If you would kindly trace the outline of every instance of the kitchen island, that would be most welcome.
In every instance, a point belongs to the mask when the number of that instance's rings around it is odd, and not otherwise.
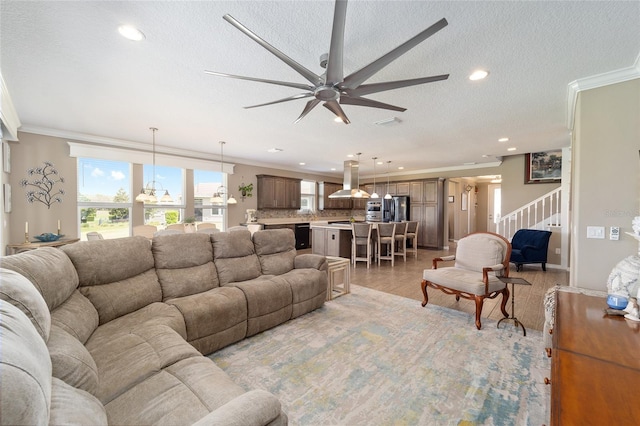
[[[312,234],[312,250],[314,254],[318,254],[326,256],[349,258],[351,257],[351,243],[352,233],[350,223],[330,223],[318,221],[310,223]]]

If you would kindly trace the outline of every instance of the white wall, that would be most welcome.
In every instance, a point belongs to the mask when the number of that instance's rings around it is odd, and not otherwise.
[[[602,290],[606,290],[606,281],[611,270],[621,259],[638,252],[638,242],[623,232],[631,232],[631,222],[634,216],[640,215],[639,209],[640,183],[640,78],[630,81],[584,91],[579,94],[576,108],[573,156],[571,254],[572,262],[571,284],[580,287]],[[604,226],[607,239],[586,239],[587,226]],[[620,226],[622,235],[620,241],[608,240],[610,226]]]

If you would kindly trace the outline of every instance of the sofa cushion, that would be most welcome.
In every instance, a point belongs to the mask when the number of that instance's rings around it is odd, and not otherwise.
[[[51,319],[52,325],[55,325],[63,329],[84,344],[96,329],[99,324],[99,318],[98,313],[94,306],[79,290],[75,290],[70,297],[53,311],[51,313]]]
[[[60,327],[52,326],[50,337],[47,344],[52,364],[52,375],[57,378],[72,386],[86,391],[95,395],[98,387],[98,369],[95,362],[83,344]]]
[[[213,260],[213,247],[208,234],[184,233],[172,235],[162,235],[154,238],[152,244],[152,250],[155,261],[155,266],[163,294],[163,300],[186,296],[203,292],[219,286],[217,272]]]
[[[326,299],[328,280],[328,276],[326,272],[315,269],[295,269],[287,273],[273,278],[275,280],[281,280],[287,283],[291,287],[292,295],[292,314],[291,318],[295,318],[299,316],[312,311],[322,306]]]
[[[236,384],[218,367],[208,358],[200,356],[180,361],[147,378],[128,390],[117,398],[105,405],[110,424],[149,424],[164,425],[191,424],[201,419],[210,412],[243,394],[244,390]]]
[[[103,405],[98,401],[96,397],[85,391],[73,387],[67,384],[63,381],[54,377],[52,380],[52,389],[49,425],[90,425],[99,426],[108,424],[106,411]]]
[[[250,280],[258,277],[262,274],[259,260],[255,252],[254,245],[251,239],[251,233],[247,230],[241,230],[232,232],[222,232],[211,234],[214,250],[214,262],[217,269],[220,285],[224,285],[229,283]]]
[[[247,303],[243,292],[235,287],[223,287],[213,289],[207,292],[170,300],[166,303],[176,306],[184,316],[187,333],[187,341],[203,354],[209,354],[225,346],[241,340],[246,336],[247,324]]]
[[[8,269],[0,268],[0,300],[4,300],[20,309],[30,320],[44,341],[48,341],[51,322],[51,318],[47,304],[41,295],[27,278],[18,273]]]
[[[87,348],[94,359],[98,368],[99,376],[99,387],[96,395],[103,404],[107,403],[149,377],[159,372],[164,368],[178,361],[188,358],[200,356],[198,352],[173,330],[166,326],[160,325],[143,325],[127,333],[118,330],[112,335],[110,340],[105,339],[98,341],[91,339],[87,342]]]
[[[214,411],[194,424],[193,426],[261,426],[266,425],[275,426],[288,424],[286,415],[281,410],[281,402],[272,394],[263,390],[252,390],[237,397]]]
[[[0,365],[0,383],[2,388],[0,392],[0,411],[2,424],[12,425],[25,424],[41,425],[48,423],[51,394],[52,369],[48,351],[43,339],[38,333],[28,317],[18,308],[4,300],[0,300],[0,346],[1,350]]]
[[[425,269],[423,272],[423,279],[451,289],[467,292],[471,294],[480,295],[485,294],[485,285],[482,279],[482,274],[475,271],[471,271],[455,267],[444,267],[436,269]],[[493,275],[489,273],[488,292],[492,292],[502,290],[507,285]]]
[[[162,301],[162,291],[154,267],[154,260],[149,241],[143,237],[130,237],[107,240],[85,241],[60,247],[69,256],[78,273],[81,294],[87,297],[98,310],[100,325],[155,302]]]
[[[264,274],[280,275],[290,271],[294,268],[294,260],[296,256],[295,241],[295,235],[291,229],[274,229],[270,230],[257,231],[252,236],[256,252],[260,261],[262,272]]]
[[[74,267],[69,258],[57,248],[45,247],[40,249],[22,253],[18,256],[7,256],[0,259],[1,266],[19,273],[27,278],[33,284],[43,297],[50,311],[54,309],[65,301],[75,290],[78,286],[78,276]]]
[[[263,276],[257,279],[229,284],[239,288],[243,291],[247,302],[248,321],[247,326],[247,336],[251,336],[285,322],[291,318],[292,310],[292,295],[291,286],[285,281],[277,277]]]

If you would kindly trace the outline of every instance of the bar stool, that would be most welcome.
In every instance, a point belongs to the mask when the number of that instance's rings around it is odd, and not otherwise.
[[[407,235],[406,237],[407,229],[407,222],[398,222],[395,229],[394,236],[394,240],[396,248],[395,249],[394,255],[403,257],[404,262],[406,262],[406,245]]]
[[[395,256],[394,253],[396,223],[378,223],[377,228],[377,252],[378,266],[380,266],[380,260],[390,260],[393,268]],[[385,250],[383,253],[383,246],[384,246]]]
[[[372,232],[372,225],[368,223],[352,223],[352,246],[351,261],[355,268],[356,266],[356,261],[366,261],[368,269],[370,267],[372,242],[371,238]],[[364,247],[366,257],[358,256],[358,250],[360,247]]]
[[[418,244],[418,234],[419,222],[415,221],[408,221],[407,224],[407,230],[406,239],[411,242],[411,248],[406,249],[407,253],[414,253],[414,258],[417,259],[418,249],[417,250]]]

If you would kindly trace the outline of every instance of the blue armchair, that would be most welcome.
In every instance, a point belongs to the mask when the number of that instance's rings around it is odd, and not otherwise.
[[[546,271],[546,267],[548,247],[551,232],[542,230],[524,229],[520,229],[514,235],[512,239],[512,250],[510,258],[510,262],[515,264],[517,272],[521,270],[523,264],[542,263],[542,271]]]

